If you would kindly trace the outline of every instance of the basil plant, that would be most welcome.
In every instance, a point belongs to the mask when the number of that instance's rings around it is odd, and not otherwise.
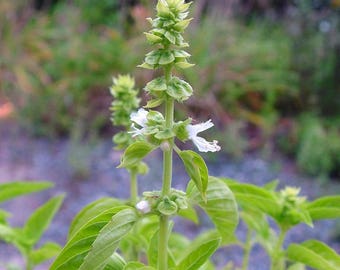
[[[158,71],[153,73],[159,75],[145,85],[144,89],[150,98],[144,106],[140,107],[133,79],[127,75],[122,75],[114,79],[110,90],[114,99],[111,108],[113,124],[123,129],[113,138],[117,148],[124,150],[119,167],[128,170],[130,174],[131,197],[127,200],[119,200],[115,198],[102,198],[84,207],[75,217],[70,227],[66,244],[51,266],[50,270],[132,270],[136,269],[153,270],[211,270],[216,269],[211,258],[215,251],[224,246],[234,244],[242,245],[244,252],[244,261],[241,269],[248,269],[251,248],[256,241],[264,246],[272,261],[271,270],[282,270],[292,266],[285,262],[294,262],[291,269],[304,269],[304,264],[320,269],[331,270],[340,269],[339,256],[327,246],[318,242],[310,242],[300,245],[290,246],[287,251],[283,249],[283,242],[287,231],[293,226],[302,222],[311,225],[313,220],[319,217],[328,218],[339,217],[339,196],[309,203],[298,196],[296,190],[290,189],[277,193],[272,186],[260,187],[244,184],[231,180],[210,176],[205,162],[199,152],[218,152],[221,148],[216,140],[208,141],[200,134],[214,126],[211,120],[199,123],[190,118],[182,119],[175,119],[174,111],[176,102],[183,103],[193,95],[193,87],[180,76],[181,70],[194,67],[189,60],[188,44],[182,35],[190,23],[189,10],[191,4],[181,0],[158,0],[155,18],[147,18],[152,28],[144,35],[152,48],[145,56],[144,61],[138,67]],[[163,158],[162,190],[151,190],[138,195],[137,175],[147,173],[147,167],[143,161],[149,154],[157,149],[162,152]],[[203,210],[210,219],[214,227],[191,239],[184,235],[173,231],[174,217],[179,216],[198,224],[198,211]],[[172,188],[173,158],[176,154],[182,162],[187,174],[185,191]],[[245,244],[238,240],[235,234],[239,221],[239,215],[248,226],[250,232]],[[267,218],[275,219],[280,228],[279,237],[272,233]],[[195,150],[182,150],[179,146],[187,142],[192,143]],[[239,269],[230,262],[223,269]],[[321,215],[324,210],[328,215]]]

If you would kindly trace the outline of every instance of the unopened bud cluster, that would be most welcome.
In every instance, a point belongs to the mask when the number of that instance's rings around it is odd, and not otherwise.
[[[161,196],[161,191],[144,192],[143,195],[144,199],[136,204],[136,209],[143,214],[153,213],[160,214],[168,216],[177,214],[179,210],[187,209],[188,205],[185,193],[179,190],[173,189],[169,196]]]
[[[312,226],[312,222],[310,217],[308,211],[306,211],[305,206],[306,198],[302,196],[299,196],[300,188],[290,187],[289,186],[279,192],[279,197],[280,195],[281,213],[280,218],[283,225],[285,222],[287,227],[290,227],[299,223],[302,221],[306,222],[308,225]]]
[[[118,149],[122,149],[126,147],[132,143],[131,135],[126,132],[130,128],[131,124],[130,117],[131,113],[136,110],[139,106],[140,100],[137,96],[138,92],[135,88],[135,83],[133,79],[128,75],[120,75],[116,78],[113,78],[113,84],[110,88],[110,92],[114,99],[112,102],[110,109],[111,113],[111,120],[114,126],[122,126],[125,130],[118,133],[113,137],[113,141],[114,141]]]

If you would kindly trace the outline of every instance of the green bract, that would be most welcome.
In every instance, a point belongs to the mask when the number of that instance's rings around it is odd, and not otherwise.
[[[183,50],[172,50],[164,48],[165,49],[160,49],[152,51],[147,54],[146,55],[144,65],[145,63],[145,66],[141,66],[149,69],[153,69],[173,63],[177,67],[182,68],[182,69],[191,67],[193,64],[188,63],[186,58],[190,57],[190,54]]]

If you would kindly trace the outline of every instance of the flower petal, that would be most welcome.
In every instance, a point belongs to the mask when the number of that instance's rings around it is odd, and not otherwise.
[[[131,128],[134,129],[128,132],[128,133],[132,134],[132,137],[137,137],[135,136],[143,135],[145,131],[145,128],[144,127],[140,129],[138,128],[133,124],[132,123]]]
[[[214,125],[211,120],[210,118],[209,120],[203,123],[198,124],[194,125],[189,124],[187,127],[186,127],[189,134],[189,137],[191,140],[194,136],[195,138],[197,134],[210,128]]]
[[[213,140],[213,142],[209,142],[203,138],[198,136],[191,138],[193,142],[196,146],[200,152],[214,152],[222,150],[220,149],[222,148],[218,145],[218,141],[217,140]]]
[[[148,111],[142,108],[141,108],[136,112],[131,113],[130,117],[131,121],[136,123],[137,124],[142,127],[145,127],[147,122],[147,119]]]

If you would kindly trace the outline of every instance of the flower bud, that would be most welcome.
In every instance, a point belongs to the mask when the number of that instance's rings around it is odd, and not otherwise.
[[[149,202],[145,200],[143,200],[139,202],[136,205],[136,209],[142,213],[145,214],[149,213],[151,210],[151,208]]]
[[[164,151],[169,151],[170,149],[170,145],[168,141],[163,141],[160,146],[161,150]]]

